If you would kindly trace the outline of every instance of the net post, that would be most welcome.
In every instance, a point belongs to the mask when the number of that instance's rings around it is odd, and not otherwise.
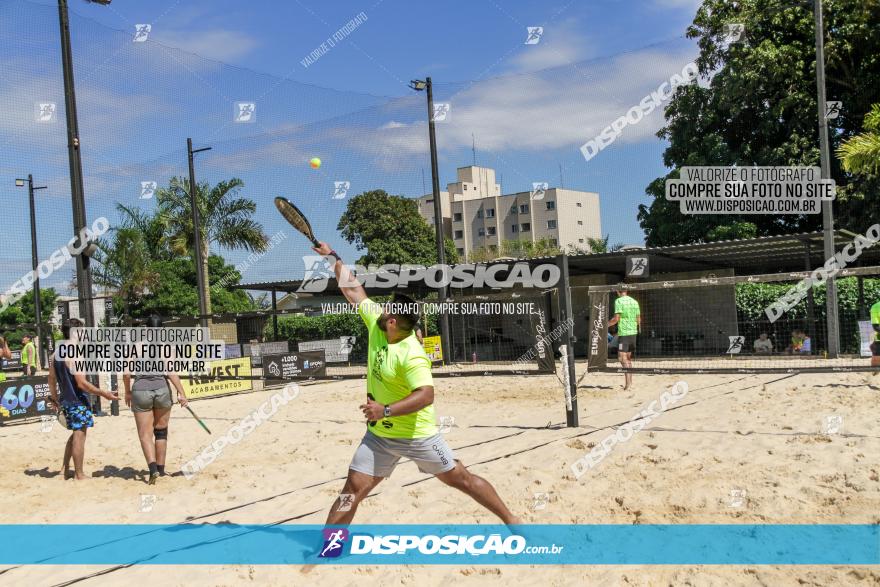
[[[574,354],[572,344],[574,340],[573,317],[570,288],[568,259],[565,253],[557,256],[557,264],[560,268],[559,297],[560,315],[559,319],[561,324],[569,324],[562,331],[560,342],[567,352],[561,353],[564,362],[563,367],[567,376],[563,377],[565,387],[566,409],[566,427],[578,427],[577,385],[575,374]]]

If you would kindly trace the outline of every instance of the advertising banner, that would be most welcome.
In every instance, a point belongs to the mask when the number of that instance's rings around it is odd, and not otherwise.
[[[871,346],[876,334],[870,321],[860,321],[858,322],[860,337],[860,357],[872,357]]]
[[[603,368],[607,365],[608,351],[608,344],[609,294],[605,292],[591,292],[589,294],[590,316],[588,340],[588,369]]]
[[[52,415],[56,413],[48,407],[47,401],[50,396],[47,377],[33,377],[16,379],[0,382],[0,421],[3,422],[46,415]]]
[[[352,336],[338,337],[340,338],[312,341],[307,341],[298,343],[298,348],[300,352],[307,351],[323,350],[325,354],[325,359],[327,363],[348,362],[353,347],[356,341],[356,337]]]
[[[429,337],[423,337],[423,343],[424,349],[429,358],[433,362],[438,362],[443,360],[443,355],[441,341],[441,336],[431,336]]]
[[[555,363],[552,345],[548,337],[548,327],[545,310],[540,307],[536,307],[534,311],[529,315],[531,330],[534,337],[534,347],[536,351],[536,359],[539,372],[546,373],[555,373]]]
[[[285,341],[269,342],[253,344],[246,344],[242,345],[242,351],[241,356],[251,356],[253,366],[262,366],[262,356],[273,354],[281,354],[289,351],[289,341]]]
[[[181,376],[181,380],[188,399],[196,399],[253,390],[252,369],[250,356],[218,361],[209,362],[209,373],[189,376]],[[246,379],[232,379],[232,377],[246,377]]]
[[[266,355],[263,359],[264,376],[268,379],[272,378],[293,379],[326,376],[326,362],[323,349],[315,351],[303,351],[296,353],[287,353],[276,355]]]

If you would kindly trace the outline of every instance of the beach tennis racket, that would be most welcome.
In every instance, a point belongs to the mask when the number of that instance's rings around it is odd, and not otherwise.
[[[196,420],[200,425],[208,434],[212,434],[210,430],[206,425],[195,413],[188,405],[185,407]]]
[[[276,197],[274,201],[277,209],[285,219],[289,223],[296,229],[309,239],[316,248],[320,245],[314,234],[311,226],[303,213],[293,204],[285,198],[281,197]]]

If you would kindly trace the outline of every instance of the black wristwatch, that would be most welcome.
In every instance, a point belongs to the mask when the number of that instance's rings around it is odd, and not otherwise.
[[[335,250],[331,250],[329,254],[326,256],[331,256],[335,258],[337,260],[335,261],[341,262],[342,260],[341,258]]]
[[[384,408],[384,417],[386,418],[391,417],[391,406],[389,405],[385,405]]]

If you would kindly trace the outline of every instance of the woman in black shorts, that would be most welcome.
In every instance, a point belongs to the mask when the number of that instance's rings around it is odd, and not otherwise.
[[[175,373],[132,375],[125,372],[123,379],[125,390],[125,401],[134,414],[139,438],[149,469],[149,484],[154,484],[159,476],[164,476],[167,446],[168,428],[173,401],[170,384],[177,390],[178,403],[184,408],[187,404],[187,399],[179,377]],[[162,320],[156,316],[151,316],[147,321],[147,327],[162,327]]]

